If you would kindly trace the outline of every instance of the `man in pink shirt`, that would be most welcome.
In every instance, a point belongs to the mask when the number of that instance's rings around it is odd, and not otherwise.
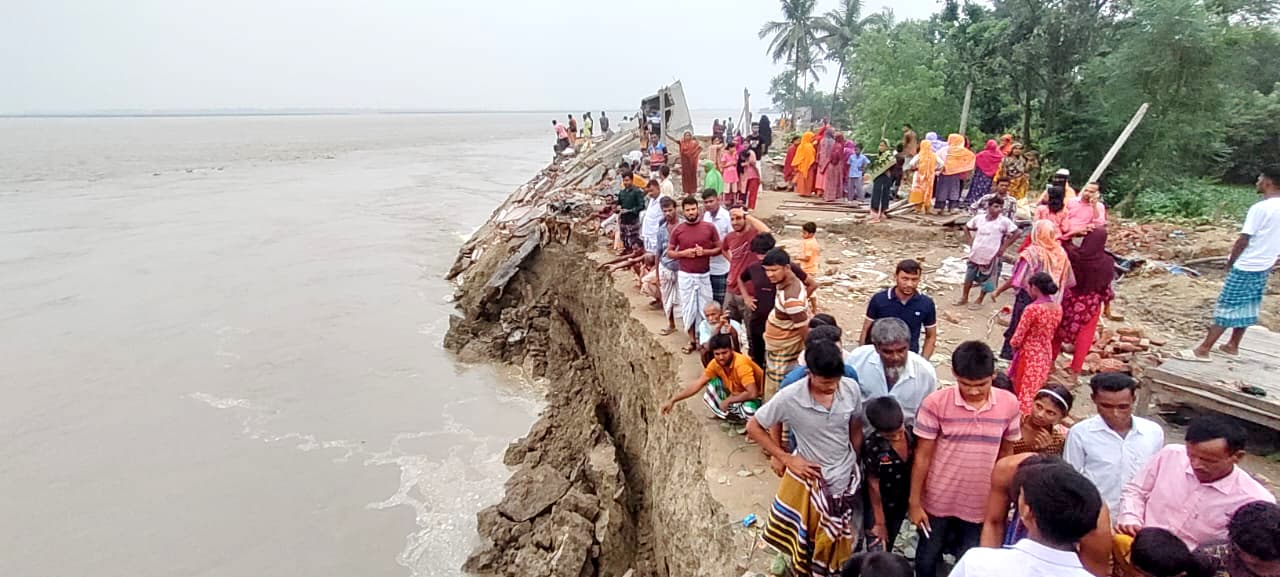
[[[979,340],[959,344],[952,355],[952,371],[958,385],[937,390],[925,397],[917,414],[914,429],[917,445],[911,478],[908,517],[918,528],[920,540],[916,556],[916,577],[936,577],[938,566],[948,545],[958,545],[954,553],[958,558],[968,549],[979,546],[993,470],[998,459],[1011,454],[1011,443],[1022,439],[1018,399],[1010,392],[992,387],[995,371],[995,355],[989,346]]]
[[[1085,186],[1078,197],[1065,202],[1067,214],[1063,236],[1064,240],[1074,236],[1083,236],[1095,228],[1106,225],[1106,209],[1100,197],[1099,189],[1097,183],[1091,183]]]
[[[1236,465],[1244,453],[1246,433],[1242,427],[1226,420],[1204,417],[1192,422],[1185,435],[1186,445],[1169,445],[1156,454],[1148,463],[1123,489],[1121,513],[1117,519],[1116,532],[1134,537],[1143,527],[1157,527],[1167,530],[1181,538],[1192,550],[1202,543],[1220,539],[1226,533],[1229,520],[1238,508],[1253,501],[1277,502],[1275,496]]]

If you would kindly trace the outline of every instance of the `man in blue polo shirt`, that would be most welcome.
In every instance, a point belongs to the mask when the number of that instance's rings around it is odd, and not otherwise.
[[[926,359],[930,358],[934,351],[937,333],[936,307],[931,298],[918,292],[918,288],[922,274],[921,267],[916,261],[908,259],[898,263],[895,272],[895,286],[876,293],[869,301],[859,344],[869,344],[868,338],[871,327],[875,320],[892,317],[901,319],[906,323],[910,331],[910,350],[918,353]],[[923,328],[925,334],[922,344],[920,336]]]

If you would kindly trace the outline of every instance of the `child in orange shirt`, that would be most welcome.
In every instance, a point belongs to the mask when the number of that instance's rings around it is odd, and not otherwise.
[[[807,222],[802,227],[802,242],[801,253],[796,260],[798,260],[802,269],[808,276],[817,278],[821,260],[821,247],[815,237],[816,233],[816,222]],[[810,310],[817,311],[816,298],[810,293],[809,304]]]

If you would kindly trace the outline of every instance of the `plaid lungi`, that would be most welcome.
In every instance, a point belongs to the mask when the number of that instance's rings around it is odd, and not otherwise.
[[[1243,271],[1233,267],[1229,273],[1214,310],[1214,324],[1227,328],[1242,328],[1256,324],[1261,307],[1261,302],[1267,283],[1270,271]]]

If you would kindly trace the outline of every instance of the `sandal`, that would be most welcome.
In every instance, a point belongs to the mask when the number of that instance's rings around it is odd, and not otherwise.
[[[690,354],[694,352],[697,348],[696,346],[690,343],[685,345],[681,350],[683,354]]]
[[[668,336],[675,333],[677,331],[673,328],[664,328],[659,331],[659,336]]]

